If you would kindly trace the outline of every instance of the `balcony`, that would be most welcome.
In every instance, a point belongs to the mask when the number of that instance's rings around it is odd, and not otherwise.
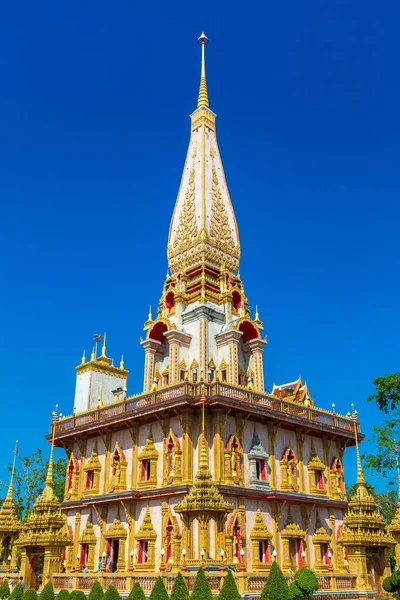
[[[61,418],[55,422],[55,445],[62,445],[62,441],[81,432],[87,434],[91,432],[94,434],[104,428],[118,428],[150,416],[157,412],[167,411],[173,408],[194,407],[199,404],[202,395],[206,396],[206,405],[210,407],[217,406],[241,413],[253,414],[292,428],[303,427],[309,429],[332,434],[339,437],[346,438],[351,446],[354,436],[354,420],[350,417],[343,416],[333,412],[313,407],[309,407],[264,393],[256,392],[242,387],[220,382],[210,383],[197,383],[181,382],[181,383],[164,387],[152,392],[140,394],[74,415]],[[359,434],[359,439],[363,439],[363,435]],[[359,423],[356,428],[359,433]]]

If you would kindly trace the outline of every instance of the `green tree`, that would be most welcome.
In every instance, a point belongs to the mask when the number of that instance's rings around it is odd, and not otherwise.
[[[214,600],[213,595],[210,588],[209,583],[206,577],[204,570],[200,568],[197,573],[194,584],[193,590],[191,596],[191,600]]]
[[[146,600],[146,597],[142,588],[139,582],[136,582],[127,598],[127,600]]]
[[[36,590],[32,589],[26,589],[24,592],[23,596],[23,600],[37,600],[38,598],[38,596]],[[57,598],[59,596],[58,594]],[[68,594],[69,596],[69,591]]]
[[[45,585],[39,595],[39,600],[55,600],[55,598],[54,589],[51,581],[50,581],[45,584]]]
[[[120,594],[118,592],[116,588],[112,585],[110,585],[107,589],[104,595],[104,600],[121,600]]]
[[[97,580],[93,585],[90,591],[88,596],[88,600],[102,600],[104,596],[104,592],[101,585]],[[56,600],[60,600],[58,596]]]
[[[6,578],[1,584],[0,587],[0,599],[4,600],[4,599],[9,597],[10,595],[10,591],[8,581]]]
[[[25,520],[33,506],[36,499],[43,491],[48,468],[49,460],[43,460],[43,451],[39,447],[33,454],[25,457],[20,457],[16,464],[13,483],[14,501],[17,513],[20,518]],[[54,491],[56,496],[61,503],[64,496],[66,465],[66,460],[60,456],[54,463],[53,469]],[[8,487],[8,482],[1,482],[5,491]],[[11,474],[12,466],[10,462],[8,469]]]
[[[179,571],[177,576],[174,582],[171,593],[170,600],[189,600],[190,596],[184,579],[180,571]]]
[[[294,582],[303,594],[299,597],[309,598],[318,590],[319,586],[318,580],[315,574],[309,569],[303,567],[296,572],[294,578]]]
[[[164,580],[161,576],[158,576],[152,591],[150,595],[150,599],[148,600],[169,600],[168,592],[167,591],[165,587]]]
[[[81,590],[73,590],[70,594],[70,600],[86,600],[86,598],[85,593]]]
[[[22,599],[24,592],[24,591],[21,584],[19,583],[17,583],[11,593],[9,597],[10,600],[22,600]]]
[[[303,597],[302,591],[300,590],[295,581],[294,581],[290,584],[289,589],[289,599],[292,600],[296,600]]]
[[[56,600],[70,600],[70,594],[69,590],[65,589],[62,589],[57,595]]]
[[[285,577],[276,561],[275,560],[272,564],[270,572],[261,594],[261,600],[289,600],[289,588]]]
[[[238,592],[236,584],[231,571],[229,570],[226,575],[224,579],[223,584],[218,597],[218,600],[241,600],[241,594]]]
[[[364,456],[365,464],[368,470],[371,474],[385,479],[387,486],[397,486],[397,472],[396,467],[399,461],[399,446],[400,432],[400,373],[396,373],[378,377],[372,382],[375,386],[375,392],[366,400],[369,402],[375,401],[382,412],[388,416],[381,425],[373,427],[373,440],[376,446],[375,452]]]

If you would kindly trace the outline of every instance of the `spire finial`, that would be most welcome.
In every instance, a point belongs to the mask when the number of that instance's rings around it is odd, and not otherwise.
[[[11,473],[10,483],[9,486],[6,499],[8,500],[12,500],[13,490],[13,479],[15,470],[16,458],[18,451],[18,440],[16,440],[14,451],[13,450],[14,455]]]
[[[56,429],[54,420],[52,420],[52,438],[51,449],[48,468],[45,484],[45,487],[53,489],[54,482],[53,479],[53,459],[54,449],[55,429]]]
[[[152,309],[150,304],[149,308],[148,317],[148,321],[152,321]]]
[[[197,106],[198,108],[202,106],[209,107],[208,100],[208,96],[206,79],[205,62],[205,47],[208,43],[208,39],[203,31],[198,39],[198,43],[202,46],[202,52],[201,73],[200,86],[198,98],[198,102]]]
[[[102,355],[104,357],[106,357],[106,334],[105,332],[103,338]]]
[[[124,356],[122,353],[120,364],[120,369],[124,369]]]
[[[86,361],[86,353],[84,349],[82,356],[81,363],[82,364],[84,364]]]
[[[352,415],[354,422],[354,431],[356,448],[357,468],[357,486],[362,485],[360,486],[365,486],[365,481],[363,473],[360,455],[359,448],[358,440],[357,421],[358,423],[357,412],[354,408],[354,405],[352,405]]]
[[[95,351],[95,347],[93,347],[92,350],[91,356],[91,360],[94,361],[96,358]]]
[[[259,318],[258,305],[256,305],[255,316],[255,320],[258,321],[259,321]]]

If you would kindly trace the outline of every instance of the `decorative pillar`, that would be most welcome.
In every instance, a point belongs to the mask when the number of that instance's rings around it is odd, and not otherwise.
[[[279,522],[281,517],[282,509],[282,503],[273,501],[271,503],[271,512],[272,534],[272,538],[274,549],[276,550],[277,554],[276,560],[278,565],[282,566],[282,560],[280,543],[279,528]]]
[[[73,552],[73,557],[72,564],[74,565],[76,560],[76,556],[77,556],[79,549],[80,530],[81,518],[81,512],[77,511],[75,515],[74,528]]]
[[[191,335],[176,329],[171,329],[165,333],[165,336],[168,341],[169,347],[169,384],[175,384],[180,381],[179,364],[179,349],[182,348],[189,349],[192,337]]]
[[[182,431],[182,483],[191,483],[193,480],[193,443],[192,432],[194,412],[190,409],[183,409],[180,416],[180,420]]]
[[[275,443],[278,430],[276,426],[270,423],[267,424],[268,436],[269,453],[270,471],[270,486],[273,490],[277,488],[276,464],[275,455]]]
[[[145,359],[144,380],[143,387],[145,393],[151,391],[153,383],[155,362],[155,357],[158,352],[163,356],[165,350],[164,346],[160,341],[149,338],[140,342],[145,352]]]
[[[297,450],[298,461],[299,483],[299,491],[303,493],[305,492],[304,477],[304,469],[303,454],[305,439],[305,433],[298,429],[296,430]]]
[[[105,494],[109,492],[109,484],[110,470],[111,448],[111,443],[112,433],[107,433],[103,435],[102,434],[102,438],[105,450],[105,467],[104,478],[103,493]]]
[[[327,488],[328,497],[332,497],[332,482],[330,474],[330,455],[332,443],[332,440],[325,437],[322,438],[323,444],[324,457],[325,469],[325,476]]]
[[[80,438],[78,441],[78,446],[81,458],[80,463],[79,483],[78,490],[78,497],[82,497],[84,489],[84,474],[85,476],[84,470],[86,458],[87,446],[87,439]]]
[[[335,516],[336,515],[332,514],[329,517],[329,526],[331,534],[331,539],[330,541],[332,549],[332,561],[334,570],[337,571],[338,569],[338,552],[336,536],[335,531]]]
[[[138,443],[139,425],[135,423],[129,430],[132,443],[132,455],[131,474],[131,478],[129,488],[132,489],[137,489],[137,477],[138,455]]]
[[[224,431],[227,417],[225,411],[221,409],[214,409],[211,414],[212,414],[214,429],[213,445],[214,455],[214,482],[222,482],[224,478]]]
[[[250,340],[247,343],[250,349],[253,358],[254,372],[255,373],[254,388],[255,391],[264,392],[263,360],[263,350],[268,341],[258,338]]]

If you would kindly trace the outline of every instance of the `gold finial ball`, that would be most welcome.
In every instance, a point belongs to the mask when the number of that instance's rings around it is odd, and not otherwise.
[[[208,39],[204,32],[202,32],[202,33],[198,39],[198,43],[201,45],[207,45],[208,41]]]

